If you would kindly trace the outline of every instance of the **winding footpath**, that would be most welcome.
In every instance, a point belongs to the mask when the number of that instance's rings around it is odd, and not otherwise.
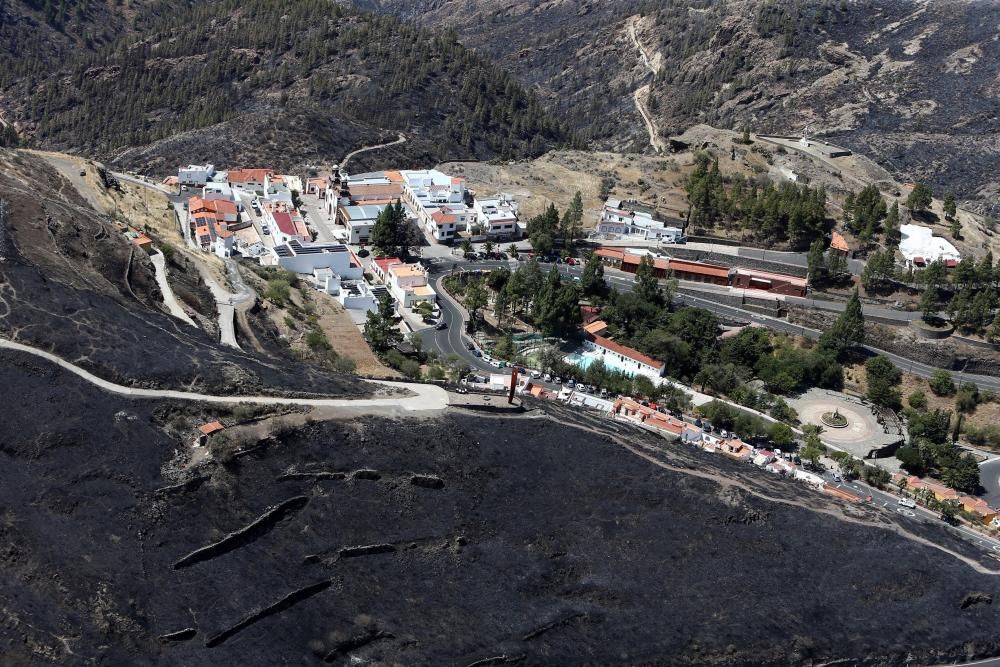
[[[366,415],[376,414],[393,415],[408,412],[440,412],[449,405],[448,394],[443,388],[435,385],[388,381],[366,380],[372,384],[393,389],[402,389],[410,392],[409,396],[389,396],[377,398],[351,399],[280,397],[274,396],[222,396],[172,390],[147,389],[123,386],[103,379],[49,352],[30,346],[0,338],[0,349],[8,349],[37,356],[55,364],[105,391],[132,398],[168,399],[220,404],[286,405],[306,407],[344,409],[345,415],[352,414],[351,410],[363,407]]]
[[[394,141],[371,146],[365,146],[349,153],[345,156],[339,165],[339,169],[343,171],[350,159],[361,153],[381,149],[390,146],[404,143],[407,139],[404,133],[400,132],[398,134],[398,139]]]
[[[645,124],[650,139],[650,144],[659,154],[665,150],[665,145],[648,110],[648,100],[651,93],[651,84],[647,83],[634,91],[633,96],[633,101]],[[657,71],[637,36],[636,29],[637,16],[627,20],[626,29],[634,45],[638,51],[643,64],[655,78]]]
[[[155,269],[155,277],[161,291],[163,297],[163,301],[171,315],[183,321],[192,326],[197,326],[194,322],[181,307],[178,302],[166,277],[166,268],[164,255],[160,251],[150,256],[151,261]]]

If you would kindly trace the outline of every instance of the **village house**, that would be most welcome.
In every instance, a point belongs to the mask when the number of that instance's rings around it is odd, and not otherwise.
[[[363,278],[363,267],[361,262],[346,245],[337,243],[303,243],[294,239],[271,249],[273,264],[290,271],[302,274],[313,274],[317,268],[328,268],[342,280],[358,280]]]
[[[831,236],[830,251],[832,253],[847,257],[850,253],[850,248],[844,236],[839,233],[834,231]]]
[[[281,244],[296,240],[303,243],[311,240],[311,236],[299,212],[289,204],[284,202],[264,202],[261,207],[263,220],[268,226],[274,237],[276,244]]]
[[[963,495],[958,498],[958,502],[961,506],[963,511],[977,516],[979,521],[984,524],[990,525],[998,514],[997,510],[989,506],[985,500],[971,496]]]
[[[677,227],[666,226],[647,212],[628,207],[616,199],[609,199],[604,206],[596,231],[600,234],[610,237],[623,237],[630,240],[657,241],[668,243],[678,243],[684,241],[683,230]]]
[[[340,205],[337,210],[337,221],[346,227],[345,239],[347,243],[364,245],[369,243],[372,230],[380,213],[386,208],[387,202],[378,204],[356,205]]]
[[[275,175],[272,169],[237,169],[228,171],[225,178],[228,185],[235,190],[258,192],[263,195],[271,184]]]
[[[588,334],[583,343],[584,349],[588,352],[597,354],[598,358],[603,360],[606,366],[626,373],[630,375],[641,375],[654,379],[661,377],[665,370],[665,364],[634,349],[617,343],[600,335]]]
[[[384,284],[389,285],[390,278],[388,270],[390,266],[404,263],[398,257],[378,257],[373,260],[371,267],[372,273]]]
[[[425,269],[420,264],[412,264],[396,263],[388,266],[388,286],[393,296],[402,307],[411,308],[418,302],[426,302],[432,304],[436,302],[436,293],[428,283],[428,277]]]
[[[747,289],[763,291],[776,294],[799,297],[805,297],[807,293],[807,279],[784,274],[775,273],[740,267],[735,267],[730,272],[730,282],[733,287],[739,289]]]
[[[236,204],[226,199],[205,200],[201,197],[191,197],[187,204],[188,225],[197,244],[203,251],[212,252],[221,257],[230,257],[233,253],[235,238],[235,231],[244,225]]]
[[[451,242],[459,231],[463,231],[476,222],[476,211],[465,204],[465,179],[450,176],[435,169],[430,170],[404,170],[399,172],[403,186],[402,199],[415,213],[418,223],[430,237],[439,242]]]
[[[205,185],[215,172],[213,164],[205,165],[188,165],[178,169],[177,183],[184,186],[191,186],[200,187]]]
[[[518,224],[518,203],[510,194],[499,193],[490,198],[476,199],[473,205],[473,209],[475,213],[475,226],[482,230],[482,235],[493,240],[501,240],[516,239],[520,232]]]

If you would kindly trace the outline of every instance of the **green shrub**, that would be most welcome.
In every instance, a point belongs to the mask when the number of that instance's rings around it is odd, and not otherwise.
[[[926,408],[928,403],[927,398],[923,391],[919,390],[916,390],[909,395],[908,399],[908,403],[911,408],[919,410],[922,410]]]
[[[928,381],[930,389],[938,396],[949,396],[954,394],[956,390],[955,384],[949,372],[942,369],[937,369]]]

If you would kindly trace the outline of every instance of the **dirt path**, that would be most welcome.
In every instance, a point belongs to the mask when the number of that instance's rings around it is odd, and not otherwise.
[[[163,296],[163,300],[171,315],[172,315],[192,326],[197,326],[194,322],[181,307],[177,301],[167,279],[167,273],[164,256],[161,252],[157,252],[149,257],[155,269],[155,277]]]
[[[339,165],[339,169],[343,171],[350,159],[359,154],[364,152],[371,151],[406,142],[406,137],[404,133],[400,132],[399,133],[398,139],[394,141],[376,145],[362,147],[347,154],[343,159]]]
[[[37,348],[0,338],[0,348],[9,349],[34,355],[45,359],[80,377],[103,390],[132,398],[170,399],[221,404],[287,405],[320,408],[331,410],[325,413],[336,417],[378,414],[397,415],[409,412],[440,412],[448,406],[448,394],[444,389],[435,385],[371,380],[367,382],[391,389],[402,389],[408,391],[409,396],[392,395],[379,398],[359,399],[316,399],[264,396],[221,396],[170,390],[160,390],[128,387],[107,381],[53,354]]]
[[[633,100],[638,111],[642,117],[648,134],[651,146],[659,153],[665,152],[665,145],[648,109],[648,101],[651,91],[651,84],[647,83],[633,92]],[[655,57],[651,59],[640,42],[636,33],[636,24],[639,18],[633,17],[626,21],[626,31],[637,50],[644,65],[655,77],[657,73],[657,68],[654,64]]]

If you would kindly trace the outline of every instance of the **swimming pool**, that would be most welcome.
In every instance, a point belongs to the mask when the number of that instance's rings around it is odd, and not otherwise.
[[[600,353],[583,350],[584,351],[575,352],[565,356],[564,361],[585,370],[598,359],[602,359],[606,368],[610,370],[621,372],[631,375],[635,372],[615,364],[613,359]]]

